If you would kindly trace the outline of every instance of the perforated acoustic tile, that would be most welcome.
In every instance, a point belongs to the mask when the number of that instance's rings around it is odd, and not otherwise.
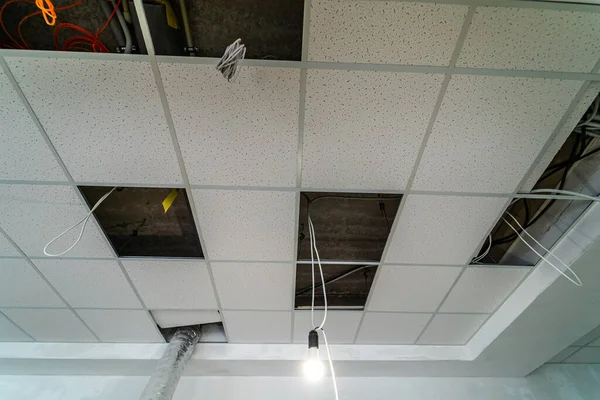
[[[211,260],[251,260],[294,261],[294,255],[295,193],[290,192],[236,190],[202,190],[194,189],[193,193],[199,221],[206,246],[204,250]]]
[[[179,168],[154,79],[149,64],[144,62],[122,61],[7,57],[6,61],[69,171],[75,180],[93,182],[162,183],[182,183]]]
[[[600,13],[578,12],[528,8],[488,7],[477,7],[466,40],[457,63],[458,66],[505,69],[540,70],[582,72],[590,72],[600,57],[600,45],[597,28],[600,23]]]
[[[405,188],[422,142],[423,137],[443,79],[443,75],[423,74],[406,74],[366,71],[309,70],[307,78],[306,104],[302,172],[302,187],[378,189],[397,190]]]
[[[521,187],[521,191],[527,192],[533,188],[542,174],[565,142],[592,102],[600,92],[600,82],[591,82],[569,117],[567,119],[547,149],[537,163]]]
[[[463,265],[467,263],[484,236],[496,221],[507,200],[502,198],[458,196],[440,196],[410,195],[407,199],[388,247],[384,263],[421,264],[438,264]]]
[[[334,344],[346,344],[353,343],[362,315],[362,311],[342,310],[329,310],[327,315],[326,326],[327,335],[329,343]],[[321,323],[323,316],[323,311],[314,311],[315,326],[311,321],[311,312],[307,310],[294,311],[294,334],[293,339],[294,343],[307,343],[308,333],[313,328]]]
[[[235,81],[228,83],[212,65],[173,64],[161,63],[160,69],[189,178],[192,184],[258,186],[294,186],[296,178],[296,161],[298,128],[299,88],[299,69],[243,67]]]
[[[66,177],[40,133],[4,72],[0,69],[0,113],[0,179],[11,179],[49,181],[65,181]]]
[[[48,242],[85,216],[87,212],[73,188],[64,186],[28,185],[10,185],[2,184],[0,188],[0,225],[3,229],[28,256],[43,256],[43,248]],[[112,253],[107,246],[95,222],[91,219],[87,225],[83,237],[76,247],[68,253],[67,257],[111,257]],[[76,240],[79,233],[79,229],[74,229],[53,243],[48,249],[51,253],[58,253],[68,248]]]
[[[386,63],[420,65],[448,65],[461,29],[467,10],[467,6],[389,1],[313,0],[310,15],[309,59],[316,61],[356,62],[361,63]]]
[[[33,262],[43,274],[72,307],[99,308],[142,308],[142,307],[116,261],[104,260],[41,260],[37,259]]]
[[[465,271],[456,284],[441,307],[440,311],[445,312],[458,312],[491,313],[498,307],[529,272],[528,268],[517,268],[469,267]]]
[[[229,343],[287,343],[291,342],[291,334],[290,330],[291,324],[291,312],[287,311],[224,311],[224,316],[227,326]]]
[[[25,342],[32,341],[32,338],[20,329],[2,313],[0,313],[0,342]]]
[[[485,314],[437,314],[419,339],[418,344],[445,345],[464,345],[483,323],[488,316]]]
[[[72,311],[65,309],[3,309],[2,312],[37,341],[44,342],[97,342],[97,340],[84,324],[80,321]]]
[[[111,342],[156,343],[164,342],[163,338],[158,331],[154,323],[146,311],[130,310],[94,310],[86,309],[76,311],[102,342]]]
[[[21,256],[21,255],[13,245],[4,235],[1,231],[0,234],[0,256],[6,256],[17,257]]]
[[[377,279],[371,290],[371,296],[368,306],[368,311],[399,311],[422,312],[434,312],[450,288],[461,270],[461,267],[434,267],[420,266],[416,267],[406,266],[382,266]]]
[[[0,307],[66,307],[64,303],[55,293],[51,288],[29,264],[26,260],[20,259],[2,259],[0,262]]]
[[[270,263],[266,264],[248,263],[226,263],[212,262],[211,266],[218,294],[223,309],[252,310],[292,310],[292,294],[294,282],[293,270],[293,264],[280,264]]]
[[[122,262],[133,283],[146,306],[153,309],[217,309],[216,299],[205,262],[201,261],[174,261],[150,260],[140,261],[125,260]]]
[[[430,319],[433,314],[424,314],[412,313],[408,314],[396,313],[383,313],[370,312],[366,313],[357,338],[356,344],[413,344],[416,340]]]
[[[513,192],[553,132],[562,116],[581,86],[583,82],[545,79],[478,76],[452,76],[417,172],[412,189],[500,193]]]

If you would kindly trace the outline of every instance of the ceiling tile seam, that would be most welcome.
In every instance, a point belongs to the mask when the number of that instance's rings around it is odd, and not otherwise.
[[[488,316],[480,325],[477,329],[468,339],[464,344],[467,345],[479,332],[482,328],[495,314],[506,302],[513,294],[519,287],[529,276],[533,272],[533,268],[525,274],[515,286],[502,301],[492,312],[488,314]]]
[[[477,6],[470,6],[465,17],[450,60],[447,72],[442,83],[435,103],[418,153],[413,165],[405,190],[409,193],[415,178],[429,138],[430,136],[450,81],[452,74],[468,33]],[[402,213],[409,196],[405,194],[402,199],[393,222],[391,232],[387,240],[381,257],[381,261],[385,260],[390,247],[397,230]],[[381,273],[382,268],[381,264],[377,269],[373,280],[357,330],[353,343],[356,343],[367,311],[369,307],[374,292],[377,288],[377,284]],[[434,316],[433,314],[427,325],[430,323]],[[423,334],[424,329],[419,337]]]
[[[9,242],[11,243],[18,252],[22,254],[23,258],[36,273],[48,286],[61,301],[65,304],[67,309],[72,312],[75,316],[94,337],[99,343],[101,341],[95,333],[75,311],[74,309],[60,293],[50,282],[45,276],[37,267],[27,256],[23,250],[13,241],[11,237],[6,234],[2,227],[0,227],[0,233],[4,234]]]
[[[91,60],[108,61],[129,61],[148,62],[149,60],[148,56],[144,54],[132,54],[106,53],[84,52],[59,51],[45,50],[31,50],[21,49],[17,50],[13,49],[0,49],[0,57],[46,58],[63,59]]]
[[[4,316],[3,317],[18,330],[22,333],[28,337],[34,342],[36,341],[34,338],[16,323],[7,315],[4,313],[0,311],[0,316]],[[0,307],[0,308],[4,309],[4,307]]]
[[[164,86],[157,60],[148,22],[146,16],[142,0],[134,0],[134,5],[137,12],[144,42],[145,42],[152,71],[163,110],[180,170],[181,177],[185,188],[192,215],[205,260],[204,260],[217,306],[219,311],[223,310],[210,262],[209,253],[200,228],[199,221],[191,187],[181,151]],[[224,330],[227,338],[229,338],[227,327],[224,314],[220,312]]]
[[[563,360],[557,363],[567,363],[566,361],[570,358],[575,355],[587,347],[584,346],[579,348],[571,354],[567,355]]]

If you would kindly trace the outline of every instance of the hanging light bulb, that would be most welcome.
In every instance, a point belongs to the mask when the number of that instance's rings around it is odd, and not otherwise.
[[[303,367],[303,371],[306,378],[311,381],[317,381],[321,379],[324,375],[325,370],[323,364],[319,358],[318,343],[318,334],[316,330],[310,330],[308,338],[308,357],[305,361]]]

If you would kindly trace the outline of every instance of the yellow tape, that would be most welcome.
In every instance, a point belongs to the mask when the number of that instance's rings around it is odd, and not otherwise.
[[[176,15],[171,5],[168,0],[155,0],[159,3],[165,5],[166,9],[167,24],[172,28],[175,29],[179,29],[179,28]]]
[[[178,194],[178,190],[176,189],[172,189],[168,196],[163,200],[162,205],[165,213],[166,213],[173,203]]]

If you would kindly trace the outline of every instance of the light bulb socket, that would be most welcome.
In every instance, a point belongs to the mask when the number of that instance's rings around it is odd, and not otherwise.
[[[314,329],[309,332],[308,337],[308,347],[309,349],[314,348],[318,349],[319,347],[319,341],[318,332]]]

